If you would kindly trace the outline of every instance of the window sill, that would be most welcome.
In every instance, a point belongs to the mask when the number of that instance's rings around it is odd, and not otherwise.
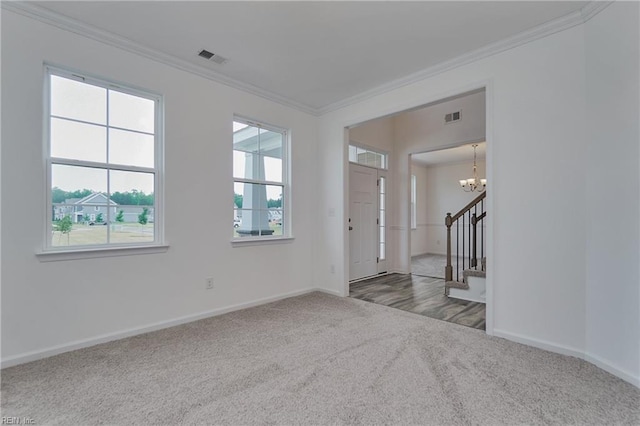
[[[246,237],[244,238],[235,238],[231,240],[231,245],[234,247],[241,247],[259,245],[282,244],[292,243],[294,241],[294,237],[274,237],[266,238],[268,237],[256,238]]]
[[[162,253],[167,252],[169,248],[168,243],[163,245],[119,247],[85,248],[76,250],[44,251],[36,253],[36,257],[42,262],[49,262],[98,258],[136,255]]]

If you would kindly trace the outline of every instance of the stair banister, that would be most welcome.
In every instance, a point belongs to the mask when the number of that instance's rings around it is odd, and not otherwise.
[[[477,205],[486,198],[486,191],[482,191],[475,199],[470,202],[453,216],[448,212],[445,218],[445,223],[447,230],[447,248],[445,272],[445,281],[453,281],[453,271],[451,247],[451,228],[461,216],[464,220],[464,215],[469,213],[470,219],[469,239],[470,247],[470,267],[477,267],[477,224],[487,216],[485,210],[479,215],[477,215]],[[470,211],[474,208],[476,209],[472,215]],[[463,228],[463,247],[464,245],[464,230]],[[463,249],[463,266],[465,254]],[[480,208],[483,210],[483,203]],[[455,228],[458,229],[458,224]]]

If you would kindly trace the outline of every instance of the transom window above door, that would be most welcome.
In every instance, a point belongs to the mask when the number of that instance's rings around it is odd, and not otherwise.
[[[368,148],[364,148],[356,145],[350,144],[349,147],[349,162],[355,163],[380,169],[388,169],[388,158],[387,154],[375,151]]]

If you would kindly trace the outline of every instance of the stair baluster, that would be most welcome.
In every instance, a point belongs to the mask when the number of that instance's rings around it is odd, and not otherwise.
[[[466,257],[469,257],[469,268],[478,269],[479,264],[478,259],[478,244],[480,247],[480,258],[484,260],[484,227],[480,225],[480,237],[478,241],[478,225],[486,216],[484,209],[484,200],[486,197],[486,191],[481,193],[472,201],[466,206],[454,215],[448,212],[445,218],[445,223],[447,231],[447,244],[445,274],[445,281],[449,282],[453,281],[452,242],[451,227],[455,225],[456,231],[455,241],[456,245],[456,254],[455,265],[456,269],[455,280],[460,282],[460,234],[462,234],[462,270],[466,269]]]

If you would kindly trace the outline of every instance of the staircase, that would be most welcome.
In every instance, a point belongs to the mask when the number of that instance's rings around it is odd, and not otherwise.
[[[455,214],[447,213],[445,224],[447,228],[447,261],[445,269],[445,296],[484,303],[485,297],[486,266],[484,228],[482,224],[487,215],[484,209],[484,201],[487,192],[482,192],[476,198]],[[455,258],[453,254],[453,247],[455,247]],[[453,274],[455,264],[455,276]]]

